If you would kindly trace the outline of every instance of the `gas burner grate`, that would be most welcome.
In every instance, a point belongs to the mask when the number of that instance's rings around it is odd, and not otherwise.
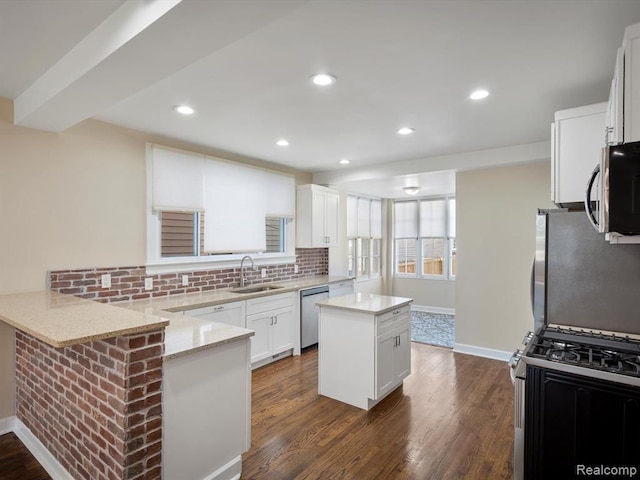
[[[634,339],[612,335],[595,334],[590,336],[588,332],[561,329],[554,327],[549,327],[540,331],[532,340],[532,344],[527,350],[526,356],[543,359],[554,362],[637,377],[640,377],[640,342]]]

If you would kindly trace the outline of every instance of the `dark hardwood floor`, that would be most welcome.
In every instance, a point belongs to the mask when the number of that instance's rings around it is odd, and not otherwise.
[[[243,458],[243,479],[413,479],[417,480],[466,479],[511,479],[513,446],[513,391],[507,365],[503,362],[454,353],[448,349],[412,343],[412,374],[405,380],[404,385],[371,410],[367,412],[317,394],[317,350],[307,351],[300,357],[291,357],[253,371],[252,448]]]
[[[243,457],[243,480],[333,479],[397,479],[434,480],[453,479],[504,480],[512,478],[513,427],[513,392],[506,363],[454,353],[449,349],[412,343],[412,373],[402,386],[369,412],[317,395],[317,350],[306,351],[302,356],[283,359],[253,372],[252,447]],[[51,480],[14,434],[0,435],[0,480]]]
[[[51,478],[35,459],[14,433],[8,433],[0,436],[0,480],[51,480]]]

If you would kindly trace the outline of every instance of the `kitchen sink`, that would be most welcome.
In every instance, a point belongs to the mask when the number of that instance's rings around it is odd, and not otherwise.
[[[282,286],[272,285],[254,285],[256,286],[251,286],[233,289],[229,290],[233,293],[246,294],[264,292],[275,290],[282,288]]]

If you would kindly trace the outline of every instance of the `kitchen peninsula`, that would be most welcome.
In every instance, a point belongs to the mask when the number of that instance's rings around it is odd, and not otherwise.
[[[0,319],[15,328],[16,346],[16,433],[45,456],[49,468],[59,472],[59,478],[102,480],[113,478],[126,480],[171,478],[172,473],[203,475],[190,477],[203,479],[206,475],[241,471],[241,455],[250,445],[250,373],[249,358],[251,330],[194,319],[167,312],[145,313],[53,292],[36,292],[0,296]],[[191,448],[189,457],[183,454],[190,444],[185,442],[185,419],[194,423],[193,408],[215,401],[221,408],[209,409],[209,414],[197,419],[200,430],[209,442],[225,437],[225,447],[202,455],[202,448]],[[219,362],[227,368],[223,375],[218,375],[221,368],[211,368]],[[217,388],[214,396],[204,397]],[[182,468],[189,462],[187,472]]]
[[[413,300],[409,298],[357,293],[317,302],[321,312],[319,316],[318,393],[368,411],[399,386],[411,372],[410,317],[410,305]]]

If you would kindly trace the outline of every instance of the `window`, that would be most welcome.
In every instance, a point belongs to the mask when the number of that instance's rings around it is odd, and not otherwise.
[[[200,212],[190,213],[165,211],[160,213],[161,231],[161,257],[202,257],[207,256],[212,257],[216,255],[206,253],[204,249],[204,234],[205,214]],[[276,217],[266,217],[265,222],[266,248],[264,253],[285,253],[285,236],[287,219]]]
[[[347,199],[347,239],[348,243],[347,250],[348,274],[360,279],[378,278],[381,274],[381,253],[382,217],[381,200],[349,195]]]
[[[154,145],[147,145],[147,266],[159,272],[179,271],[194,263],[206,262],[233,267],[244,254],[261,255],[261,264],[295,262],[294,244],[295,180],[292,176],[242,164]]]
[[[454,279],[456,274],[455,247],[455,197],[440,197],[407,201],[394,202],[394,274],[398,276],[408,276],[426,278],[433,278]]]

